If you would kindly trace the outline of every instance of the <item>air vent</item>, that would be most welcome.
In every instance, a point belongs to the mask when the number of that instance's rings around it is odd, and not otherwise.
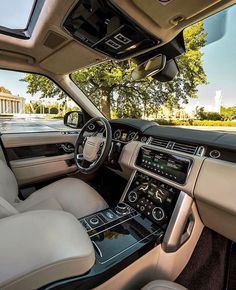
[[[62,36],[57,33],[50,31],[47,35],[45,40],[44,42],[44,46],[45,46],[51,49],[54,49],[58,47],[64,43],[67,39],[66,38]]]
[[[173,148],[171,149],[185,153],[187,153],[193,155],[197,153],[198,147],[197,145],[190,145],[179,143],[174,143]]]
[[[156,138],[151,138],[150,143],[152,145],[161,147],[166,148],[168,144],[169,141],[164,139]]]

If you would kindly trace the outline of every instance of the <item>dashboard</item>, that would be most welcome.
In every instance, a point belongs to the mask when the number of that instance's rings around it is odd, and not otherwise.
[[[135,171],[167,185],[174,189],[187,194],[195,201],[201,218],[205,225],[233,241],[236,241],[236,234],[235,230],[236,218],[236,200],[235,187],[236,165],[236,134],[220,132],[195,130],[163,126],[159,126],[154,123],[141,120],[121,119],[111,121],[111,125],[113,133],[113,142],[116,144],[121,144],[121,152],[117,158],[120,168],[115,172],[128,179]],[[145,212],[149,205],[149,202],[147,202]],[[134,204],[140,206],[139,201]],[[141,195],[140,203],[143,200]],[[135,197],[130,196],[131,199]]]

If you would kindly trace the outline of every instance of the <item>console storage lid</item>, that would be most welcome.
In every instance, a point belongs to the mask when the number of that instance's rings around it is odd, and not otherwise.
[[[0,220],[0,233],[1,237],[0,242],[0,289],[10,290],[15,289],[36,289],[51,282],[65,278],[80,275],[90,270],[95,261],[94,249],[90,240],[85,230],[78,220],[70,214],[62,211],[54,211],[45,210],[41,211],[34,211],[23,213],[5,218]]]

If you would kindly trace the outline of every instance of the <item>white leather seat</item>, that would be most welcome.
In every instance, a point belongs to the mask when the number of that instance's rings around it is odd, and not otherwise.
[[[104,199],[91,187],[81,180],[74,178],[65,178],[55,182],[41,189],[36,191],[24,201],[20,201],[17,196],[18,194],[18,187],[16,179],[14,175],[7,165],[2,161],[0,161],[0,218],[21,212],[36,210],[50,209],[53,210],[63,210],[72,214],[77,218],[85,216],[101,210],[107,208],[108,206]]]
[[[140,290],[187,290],[186,288],[176,283],[170,281],[162,280],[157,280],[149,283]]]

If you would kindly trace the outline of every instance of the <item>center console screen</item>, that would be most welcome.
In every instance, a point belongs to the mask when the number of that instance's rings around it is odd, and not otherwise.
[[[192,163],[192,159],[182,157],[178,155],[168,153],[154,150],[148,148],[142,147],[139,152],[138,157],[135,164],[154,173],[181,184],[184,184],[185,182]]]

